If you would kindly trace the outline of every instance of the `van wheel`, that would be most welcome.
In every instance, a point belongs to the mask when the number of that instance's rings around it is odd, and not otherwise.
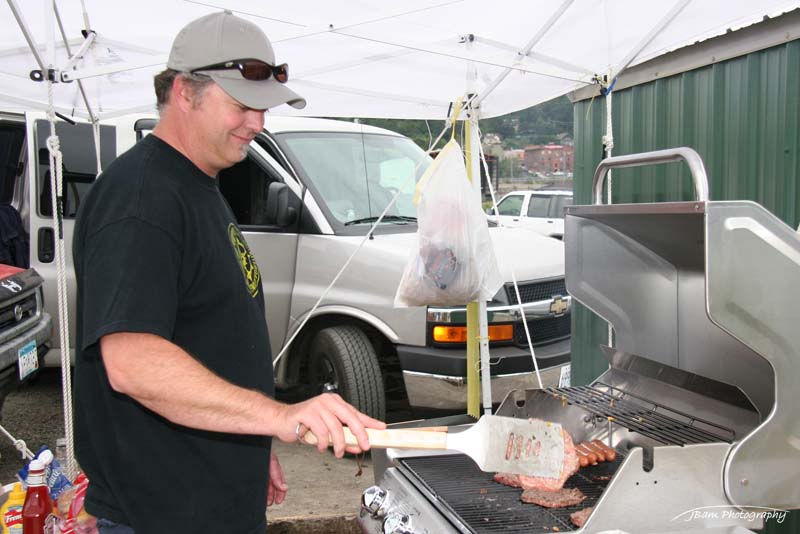
[[[321,384],[323,391],[336,392],[360,411],[379,420],[385,420],[386,416],[384,385],[375,349],[364,332],[354,326],[337,326],[323,329],[317,333],[311,345],[310,362],[311,379],[317,384]]]

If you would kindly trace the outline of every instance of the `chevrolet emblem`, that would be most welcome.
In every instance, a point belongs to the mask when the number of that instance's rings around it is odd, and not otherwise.
[[[557,316],[562,315],[569,309],[569,302],[560,296],[555,296],[548,310],[552,313]]]

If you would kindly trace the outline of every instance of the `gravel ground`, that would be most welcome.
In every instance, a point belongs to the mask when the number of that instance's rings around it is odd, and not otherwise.
[[[61,370],[57,368],[44,368],[32,384],[23,386],[8,396],[2,409],[2,424],[15,438],[24,440],[29,448],[34,452],[42,445],[46,443],[54,452],[57,438],[64,437],[64,427],[61,384]],[[0,482],[6,484],[15,480],[16,473],[23,465],[20,454],[12,442],[3,434],[0,438]]]

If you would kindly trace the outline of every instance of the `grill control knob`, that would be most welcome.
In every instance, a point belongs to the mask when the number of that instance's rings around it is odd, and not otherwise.
[[[378,486],[374,485],[365,490],[362,495],[362,507],[370,513],[374,517],[380,517],[384,515],[385,511],[384,507],[388,493]]]
[[[386,516],[386,518],[383,523],[383,534],[413,534],[411,522],[411,518],[407,515],[392,512]]]

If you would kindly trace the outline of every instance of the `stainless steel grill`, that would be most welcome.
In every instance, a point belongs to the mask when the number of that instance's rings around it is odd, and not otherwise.
[[[583,468],[565,486],[578,487],[589,497],[581,506],[552,511],[519,502],[521,490],[499,486],[464,457],[418,454],[393,450],[373,452],[382,506],[361,514],[361,526],[368,533],[383,532],[381,514],[395,514],[386,534],[472,532],[545,532],[574,530],[568,514],[587,505],[594,508],[580,533],[623,532],[631,533],[740,534],[763,527],[763,512],[800,508],[800,420],[792,409],[800,403],[800,392],[794,383],[800,376],[800,334],[795,313],[800,282],[800,236],[757,204],[746,202],[709,202],[704,168],[697,154],[687,149],[605,159],[595,175],[594,195],[599,204],[605,171],[612,167],[685,160],[693,173],[697,202],[568,207],[565,218],[566,278],[569,295],[612,324],[614,348],[598,347],[596,356],[608,360],[608,369],[589,386],[511,391],[496,411],[500,415],[522,418],[533,417],[562,424],[576,442],[600,439],[619,452],[616,462],[598,466],[610,480],[594,479],[597,467]]]

